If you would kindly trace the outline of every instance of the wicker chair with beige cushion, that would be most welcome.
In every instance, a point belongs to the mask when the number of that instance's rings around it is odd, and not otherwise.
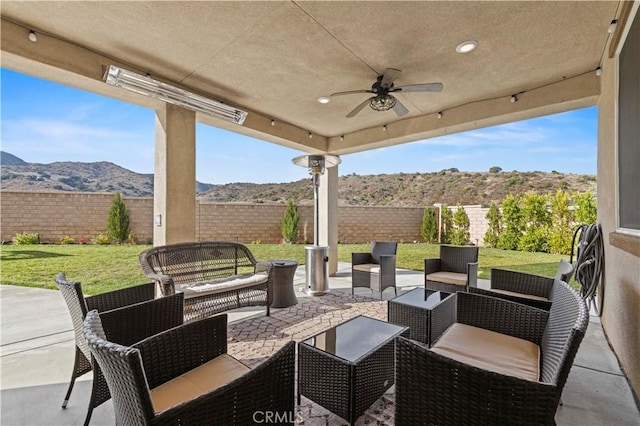
[[[551,310],[547,311],[500,298],[462,292],[456,294],[456,320],[441,336],[431,349],[415,341],[399,338],[396,348],[396,425],[432,424],[446,425],[487,424],[551,425],[572,364],[588,325],[588,309],[582,298],[562,280],[554,280],[550,295],[552,303]]]
[[[386,288],[393,287],[397,296],[396,283],[396,264],[397,242],[372,242],[370,252],[358,252],[352,253],[352,295],[355,287],[364,287],[380,293],[381,301],[383,292]]]
[[[477,287],[478,259],[478,246],[458,246],[440,245],[440,258],[429,258],[425,259],[425,289],[435,291],[441,291],[453,293],[460,291],[468,291],[468,287]]]
[[[558,280],[568,282],[572,276],[573,270],[573,266],[565,260],[560,260],[555,278],[549,278],[531,274],[494,268],[491,271],[490,289],[470,288],[469,291],[475,293],[498,297],[540,308],[548,311],[551,307],[550,295],[554,280]]]
[[[107,385],[101,372],[92,361],[90,352],[82,334],[83,322],[88,311],[94,309],[106,314],[105,329],[110,340],[123,344],[130,344],[167,329],[172,328],[183,323],[183,298],[182,294],[160,299],[154,299],[154,283],[143,284],[113,291],[85,297],[80,283],[67,281],[65,274],[61,273],[54,278],[65,301],[71,317],[75,336],[75,360],[69,386],[61,408],[66,408],[77,378],[93,370],[93,380],[88,410],[84,424],[89,424],[93,409],[111,398]]]
[[[106,340],[98,311],[92,311],[87,314],[84,324],[84,337],[93,356],[102,370],[112,396],[116,425],[178,424],[189,425],[247,425],[262,421],[268,416],[281,424],[289,424],[295,420],[294,370],[295,354],[295,342],[291,341],[253,369],[227,354],[227,315],[223,314],[185,324],[166,331],[129,346],[119,345]]]

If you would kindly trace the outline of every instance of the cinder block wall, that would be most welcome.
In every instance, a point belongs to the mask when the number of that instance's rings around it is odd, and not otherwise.
[[[16,233],[28,232],[40,234],[42,242],[57,243],[65,234],[77,240],[82,238],[89,242],[97,235],[106,233],[108,212],[113,198],[111,193],[80,193],[0,191],[0,219],[1,239],[9,242]],[[198,202],[196,214],[196,238],[200,240],[216,240],[227,241],[273,243],[281,241],[280,224],[286,205]],[[391,240],[401,242],[421,241],[421,229],[424,208],[398,207],[340,206],[338,213],[339,243],[361,243]],[[123,197],[125,204],[130,211],[131,229],[139,243],[151,243],[153,236],[153,198]],[[477,206],[464,206],[465,210],[469,216],[471,241],[481,244],[487,228],[485,216],[488,209]],[[299,206],[299,243],[313,242],[313,206]]]
[[[485,218],[490,208],[485,208],[480,205],[470,205],[466,206],[462,206],[469,218],[470,226],[469,230],[470,232],[470,242],[479,246],[484,246],[484,241],[483,243],[484,236],[488,228],[488,220]],[[449,210],[453,213],[457,210],[457,206],[448,206]]]

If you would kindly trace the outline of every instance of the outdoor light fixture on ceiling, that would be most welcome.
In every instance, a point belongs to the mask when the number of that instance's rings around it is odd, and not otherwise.
[[[370,106],[373,110],[380,111],[384,111],[388,110],[392,108],[396,105],[396,98],[391,95],[387,94],[385,95],[379,95],[371,98],[370,102]]]
[[[106,83],[115,86],[140,94],[154,98],[186,108],[197,112],[201,112],[217,118],[233,122],[242,125],[247,117],[247,112],[225,104],[187,91],[136,73],[122,69],[110,64],[105,74],[104,79]]]

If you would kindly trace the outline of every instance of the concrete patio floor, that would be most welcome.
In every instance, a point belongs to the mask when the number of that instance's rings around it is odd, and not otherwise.
[[[91,386],[91,373],[77,380],[67,408],[60,409],[69,382],[74,356],[74,339],[70,317],[61,295],[56,291],[0,285],[1,320],[0,351],[0,425],[75,425],[84,422]],[[640,425],[640,413],[626,379],[620,370],[618,362],[608,344],[597,316],[591,316],[586,336],[579,350],[563,393],[563,405],[558,408],[556,418],[557,425]],[[331,291],[351,292],[350,264],[340,263],[337,275],[328,281]],[[423,273],[416,271],[397,270],[397,280],[399,293],[423,284]],[[109,401],[94,410],[91,425],[112,425],[114,420],[112,403]],[[234,323],[255,315],[264,315],[264,307],[238,309],[229,313],[229,321]],[[311,297],[301,292],[305,282],[305,273],[303,265],[296,272],[294,283],[298,297]],[[379,294],[358,288],[355,294],[379,298]],[[389,288],[382,296],[386,301],[395,295]],[[486,287],[489,283],[481,280],[480,286]]]

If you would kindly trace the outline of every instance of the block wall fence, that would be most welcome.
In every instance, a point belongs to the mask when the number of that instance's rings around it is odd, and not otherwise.
[[[72,193],[16,191],[0,191],[0,229],[2,241],[10,241],[15,234],[24,232],[38,233],[42,241],[48,243],[58,243],[63,236],[69,236],[77,240],[84,239],[88,242],[99,234],[106,234],[107,218],[113,197],[112,193]],[[285,205],[237,203],[196,202],[196,239],[201,240],[235,241],[246,244],[254,242],[273,243],[281,241],[280,223],[285,210]],[[420,242],[424,207],[388,207],[340,206],[338,210],[338,239],[340,243],[363,243],[374,241]],[[130,213],[130,229],[139,243],[151,243],[153,238],[153,199],[149,197],[122,197]],[[463,206],[470,219],[470,241],[482,246],[487,226],[486,214],[489,209],[479,206]],[[313,238],[313,206],[299,206],[299,243],[311,242]]]

